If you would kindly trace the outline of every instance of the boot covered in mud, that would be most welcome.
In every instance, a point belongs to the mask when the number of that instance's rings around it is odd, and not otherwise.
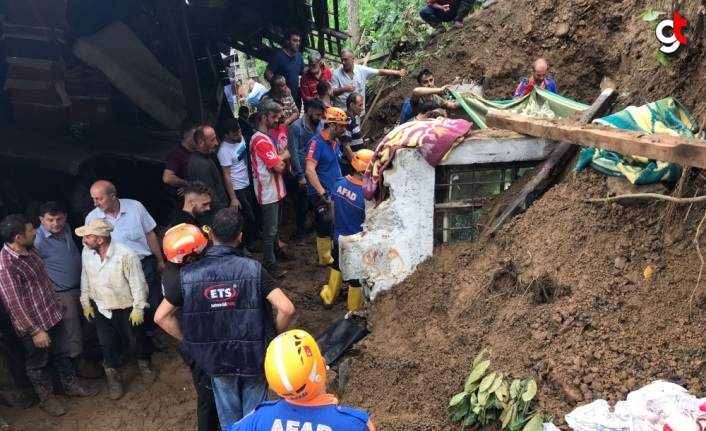
[[[56,417],[64,415],[66,411],[65,407],[57,400],[54,394],[51,382],[42,383],[33,384],[40,401],[39,407],[48,415]]]
[[[116,400],[120,399],[123,395],[123,387],[117,370],[113,368],[105,368],[105,374],[107,379],[109,394],[109,398],[112,400]]]
[[[153,368],[150,362],[145,360],[138,360],[138,365],[140,373],[143,379],[144,384],[148,386],[154,383],[157,379],[157,372]]]
[[[332,265],[334,260],[331,255],[332,243],[330,237],[317,237],[317,243],[318,265],[321,266],[328,266]]]
[[[325,308],[330,308],[333,304],[337,298],[339,294],[342,281],[342,272],[332,269],[331,268],[328,284],[324,285],[320,293],[320,297],[322,298]]]
[[[453,27],[456,29],[459,29],[463,28],[463,21],[466,16],[472,11],[473,6],[468,4],[462,0],[457,11],[457,14],[454,20],[455,22]]]
[[[68,375],[66,376],[61,376],[61,380],[64,390],[65,394],[69,396],[80,397],[91,397],[96,395],[100,390],[96,388],[88,388],[80,385],[75,375]]]
[[[435,37],[446,32],[447,30],[443,23],[440,19],[435,16],[431,16],[425,20],[434,30],[431,35],[431,37]]]

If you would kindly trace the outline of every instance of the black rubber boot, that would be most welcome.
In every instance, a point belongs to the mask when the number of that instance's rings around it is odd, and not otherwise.
[[[458,29],[463,28],[463,20],[472,10],[472,5],[466,4],[465,2],[461,2],[458,9],[456,17],[454,20],[455,22],[453,28]]]
[[[436,16],[432,16],[427,20],[426,21],[434,30],[431,35],[431,37],[435,37],[446,32],[446,29],[443,23]]]
[[[61,376],[61,380],[64,390],[65,394],[69,396],[80,397],[88,397],[95,396],[100,390],[96,388],[87,388],[80,385],[77,380],[76,376],[70,375],[72,376]]]

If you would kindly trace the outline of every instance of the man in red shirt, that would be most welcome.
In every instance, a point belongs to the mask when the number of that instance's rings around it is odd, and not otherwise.
[[[183,196],[185,187],[188,183],[187,169],[190,156],[195,147],[194,133],[198,126],[196,125],[187,123],[182,126],[180,130],[181,142],[171,151],[167,157],[165,168],[163,174],[163,182],[168,185],[174,188],[178,196]]]
[[[317,86],[320,81],[325,81],[330,82],[332,75],[331,70],[326,67],[318,51],[310,51],[308,58],[308,69],[302,76],[300,80],[300,89],[302,98],[305,103],[319,97]]]
[[[421,18],[435,29],[431,37],[444,33],[446,29],[442,23],[446,22],[456,21],[453,27],[459,29],[463,27],[462,21],[473,8],[473,0],[427,0],[427,5],[420,8],[419,13]]]
[[[37,231],[26,216],[18,214],[6,216],[0,223],[0,236],[4,244],[0,252],[0,297],[10,317],[13,326],[24,347],[27,374],[40,399],[40,408],[51,416],[60,416],[66,413],[64,406],[54,397],[52,385],[50,364],[57,369],[66,395],[86,397],[96,395],[98,389],[86,389],[78,384],[75,371],[69,357],[67,334],[62,320],[64,307],[54,289],[43,261],[38,252],[34,247],[34,241]]]
[[[278,125],[282,110],[281,106],[272,100],[265,100],[260,103],[256,114],[257,128],[251,140],[251,157],[253,172],[253,179],[257,200],[261,206],[262,214],[263,233],[262,237],[263,245],[263,265],[272,277],[277,278],[284,276],[287,272],[277,266],[276,256],[281,253],[278,243],[278,233],[281,201],[286,195],[286,189],[283,176],[286,166],[285,161],[291,157],[287,150],[278,150],[268,132]]]

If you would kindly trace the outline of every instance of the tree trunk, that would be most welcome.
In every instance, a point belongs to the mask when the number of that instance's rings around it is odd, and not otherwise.
[[[348,4],[348,32],[351,36],[350,41],[352,47],[354,50],[360,41],[360,34],[359,9],[359,0],[347,0]]]

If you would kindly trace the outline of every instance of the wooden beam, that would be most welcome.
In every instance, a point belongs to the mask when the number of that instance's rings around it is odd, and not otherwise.
[[[698,139],[649,134],[592,125],[586,125],[570,121],[562,120],[556,121],[495,111],[486,115],[487,126],[511,130],[524,134],[580,145],[595,147],[628,155],[640,156],[656,160],[677,163],[699,168],[706,168],[706,141]]]
[[[546,160],[533,170],[532,179],[526,184],[509,205],[507,205],[497,217],[492,217],[488,228],[483,230],[482,236],[491,235],[509,219],[525,211],[545,190],[564,169],[566,165],[578,150],[577,146],[562,141],[549,155]],[[605,114],[616,100],[618,93],[611,88],[603,91],[590,107],[582,115],[578,124],[586,124],[596,118]]]

